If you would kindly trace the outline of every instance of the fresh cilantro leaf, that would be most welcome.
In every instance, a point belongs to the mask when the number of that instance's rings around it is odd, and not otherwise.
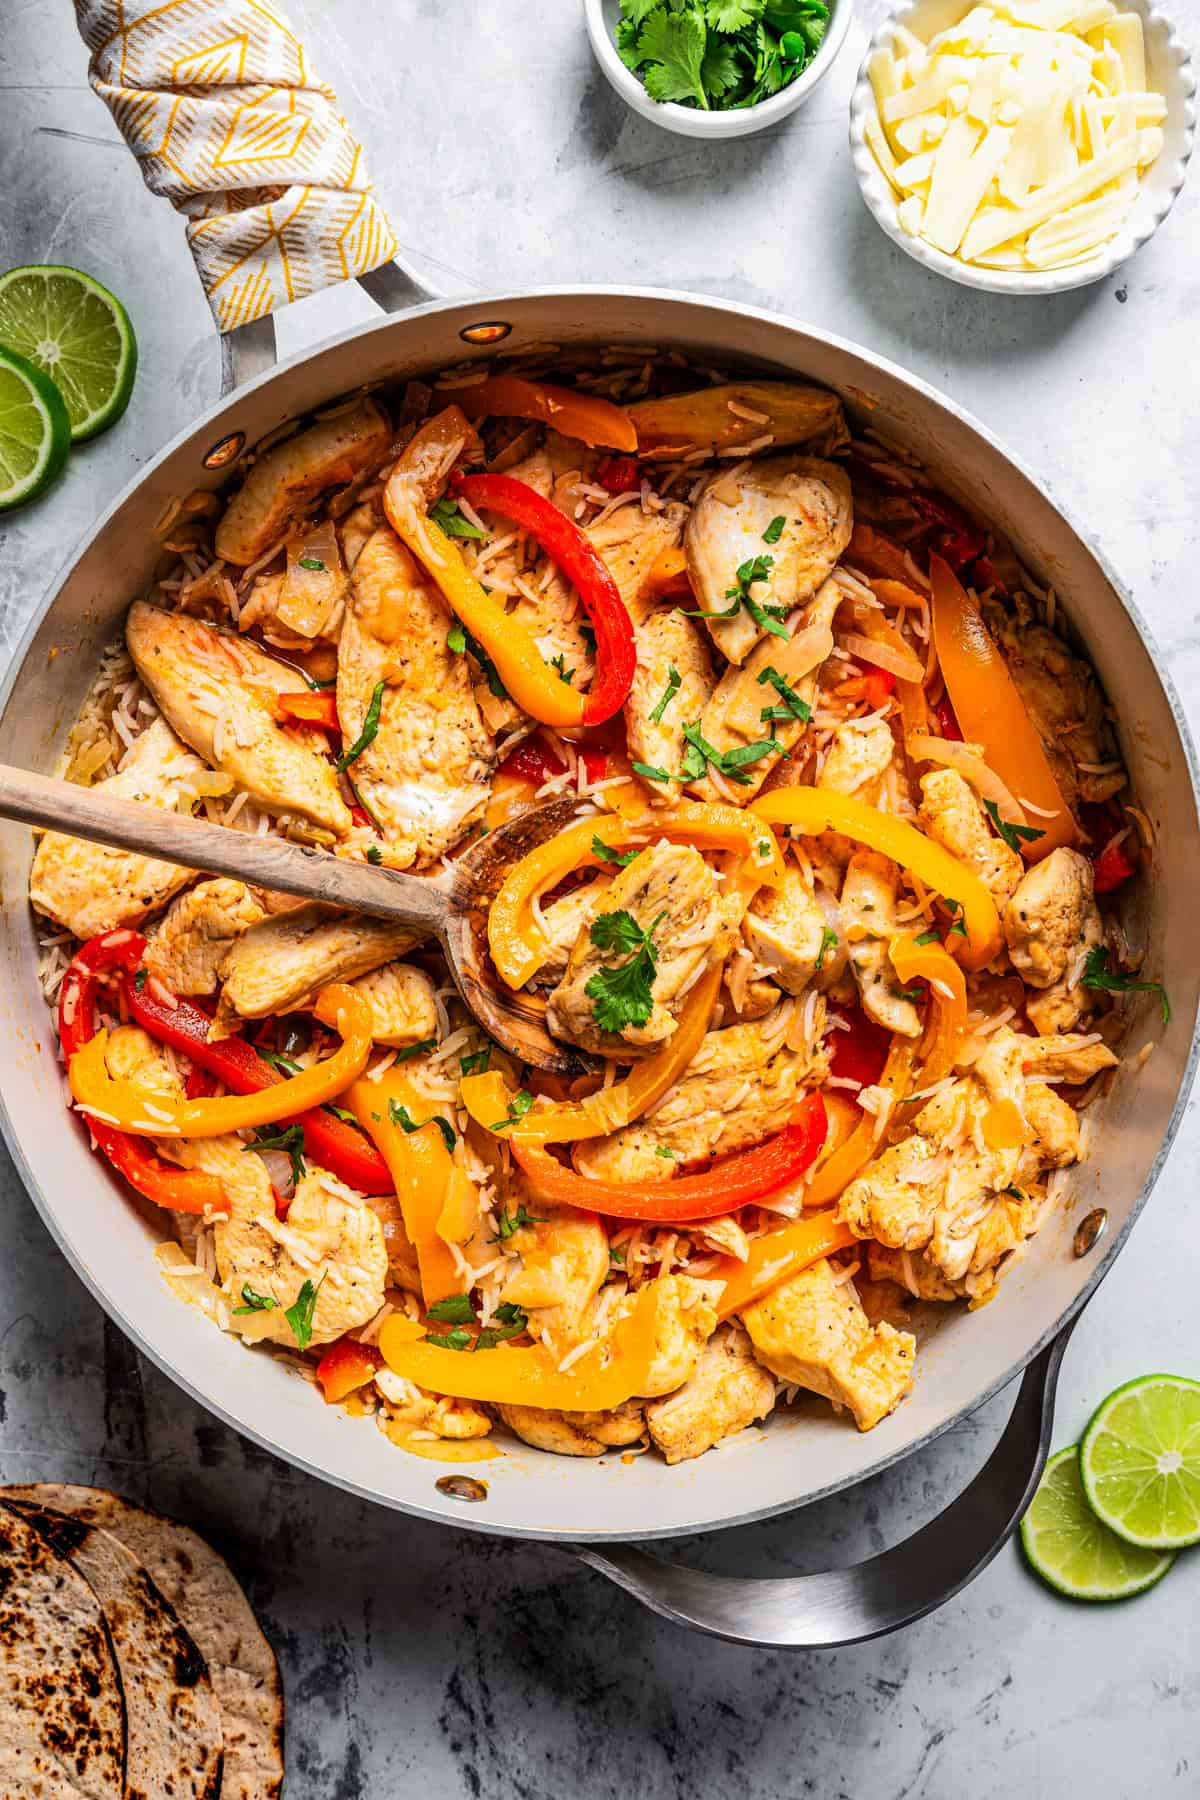
[[[948,935],[958,934],[964,937],[968,935],[962,915],[962,904],[954,899],[942,896],[942,906],[950,915],[953,921]]]
[[[531,1108],[534,1096],[527,1090],[521,1089],[509,1102],[506,1117],[488,1128],[494,1132],[498,1132],[519,1121]]]
[[[826,925],[822,932],[822,939],[814,967],[814,971],[818,972],[822,969],[827,952],[839,944],[839,935]]]
[[[452,1154],[457,1142],[457,1136],[453,1128],[445,1117],[440,1115],[434,1115],[431,1122],[437,1126],[442,1136],[444,1144],[448,1154]]]
[[[301,1065],[292,1059],[259,1045],[254,1046],[259,1058],[278,1071],[286,1075],[295,1075],[301,1073]]]
[[[660,101],[694,101],[701,110],[709,110],[709,100],[700,77],[707,39],[704,18],[694,10],[670,11],[664,6],[651,13],[644,22],[638,42],[638,50],[646,66],[642,78],[647,91],[653,99]]]
[[[618,949],[632,952],[639,949],[648,941],[648,935],[630,912],[623,910],[598,915],[590,927],[590,938],[593,945],[601,950]]]
[[[778,606],[762,606],[747,593],[743,602],[747,612],[759,628],[785,641],[790,640],[790,633],[783,621],[786,617],[786,609]]]
[[[492,697],[506,700],[509,696],[494,662],[466,629],[460,626],[463,647],[475,660],[485,678]],[[447,641],[453,651],[458,649],[457,643],[450,642],[456,628],[452,627]]]
[[[706,0],[705,13],[708,26],[715,31],[727,34],[738,32],[757,21],[763,12],[763,0]]]
[[[811,707],[798,693],[781,673],[772,665],[768,665],[757,677],[758,684],[769,684],[779,695],[787,712],[803,723],[808,723],[812,715]],[[771,709],[773,716],[782,716],[777,709]]]
[[[666,770],[656,766],[637,761],[631,761],[631,767],[634,772],[645,779],[661,783],[669,783],[671,776]]]
[[[615,37],[617,51],[623,63],[635,74],[640,70],[642,59],[638,45],[640,26],[624,16],[617,23]],[[658,0],[651,0],[652,5]]]
[[[1022,1190],[1015,1186],[1010,1184],[1003,1189],[1002,1192],[1011,1196],[1020,1201],[1025,1200],[1025,1195]]]
[[[895,997],[915,1004],[923,1002],[927,996],[923,987],[916,987],[904,988],[893,986],[890,990]]]
[[[777,515],[770,522],[762,534],[762,541],[771,545],[778,543],[786,523],[785,515]]]
[[[477,1052],[465,1056],[460,1059],[460,1071],[463,1076],[479,1072],[485,1072],[490,1065],[491,1045],[489,1044]]]
[[[656,724],[660,723],[667,708],[682,685],[682,678],[679,672],[673,665],[669,665],[667,684],[662,695],[650,715],[651,720]]]
[[[318,1296],[325,1277],[324,1273],[315,1285],[309,1278],[305,1280],[293,1305],[285,1310],[285,1316],[291,1328],[299,1349],[306,1350],[311,1340],[313,1319]]]
[[[343,1122],[358,1129],[362,1129],[360,1122],[355,1114],[331,1103],[326,1103],[322,1109],[328,1112]]]
[[[462,512],[457,502],[444,497],[429,509],[429,517],[450,538],[481,539],[486,537],[486,532],[469,521]]]
[[[393,1098],[388,1103],[389,1118],[393,1124],[399,1125],[406,1135],[413,1134],[431,1122],[437,1126],[445,1144],[448,1153],[452,1153],[457,1140],[456,1134],[447,1120],[442,1115],[435,1115],[419,1124],[413,1120],[406,1106]]]
[[[1019,825],[1000,816],[998,804],[994,800],[984,799],[984,806],[998,833],[1009,848],[1018,853],[1022,842],[1034,842],[1045,836],[1045,830],[1034,827]]]
[[[241,1291],[242,1305],[233,1309],[234,1316],[238,1315],[275,1309],[278,1303],[273,1297],[256,1292],[247,1284],[243,1284]]]
[[[477,1352],[493,1349],[498,1345],[520,1335],[526,1328],[525,1324],[514,1324],[499,1327],[491,1326],[481,1329],[476,1338],[474,1347]]]
[[[505,1326],[514,1326],[522,1330],[528,1323],[528,1316],[526,1312],[520,1305],[510,1302],[501,1302],[494,1311],[493,1318]]]
[[[436,1048],[438,1041],[436,1037],[430,1037],[397,1050],[395,1059],[397,1063],[405,1062]]]
[[[619,1266],[625,1267],[628,1249],[627,1243],[616,1246],[610,1245],[609,1252],[610,1262]]]
[[[789,755],[775,738],[766,738],[743,745],[733,747],[721,754],[719,765],[721,772],[738,781],[738,771],[773,753]]]
[[[450,627],[447,634],[447,647],[454,654],[463,654],[467,647],[465,630],[459,622],[455,621]]]
[[[594,628],[588,621],[582,620],[578,624],[578,630],[585,649],[589,655],[594,656],[596,649],[596,637]]]
[[[757,842],[756,846],[756,850],[759,856],[764,858],[769,858],[771,854],[771,843],[769,839],[762,839]]]
[[[326,565],[323,560],[311,557],[300,557],[298,561],[298,566],[306,570],[314,572],[326,572]]]
[[[378,733],[385,683],[381,680],[375,684],[360,735],[353,745],[338,758],[335,765],[338,772],[344,772],[358,759],[374,740]]]
[[[1096,946],[1089,951],[1080,984],[1092,990],[1120,993],[1136,991],[1156,992],[1159,996],[1164,1025],[1170,1022],[1171,1012],[1165,988],[1160,982],[1141,980],[1127,972],[1111,969],[1108,960],[1108,949],[1104,946]]]
[[[517,1231],[544,1221],[540,1216],[530,1215],[522,1204],[518,1204],[514,1213],[500,1212],[498,1219],[498,1241],[504,1242],[511,1238]]]
[[[298,1122],[280,1129],[272,1130],[264,1128],[257,1132],[253,1143],[244,1145],[243,1152],[267,1150],[277,1150],[287,1155],[291,1164],[292,1180],[297,1183],[303,1179],[307,1172],[304,1156],[304,1135],[302,1127]]]
[[[603,841],[598,835],[594,835],[591,847],[592,853],[605,863],[625,868],[640,854],[640,850],[635,848],[622,854]]]
[[[430,1334],[422,1341],[427,1344],[458,1352],[466,1351],[472,1344],[471,1334],[460,1326],[456,1326],[447,1334]]]
[[[726,590],[725,597],[730,599],[744,600],[751,586],[767,579],[774,565],[774,558],[764,553],[760,553],[754,557],[746,560],[736,570],[735,585]]]
[[[621,0],[621,10],[622,20],[639,29],[648,17],[663,0]]]
[[[660,1158],[673,1161],[678,1160],[678,1152],[667,1146],[658,1144],[655,1148],[655,1155]]]
[[[719,101],[737,87],[742,78],[742,65],[734,42],[715,36],[709,36],[701,70],[701,80],[711,99]]]
[[[148,969],[143,966],[136,971],[134,978],[134,987],[136,992],[140,993],[144,990],[149,973]]]
[[[936,929],[929,929],[919,935],[916,939],[917,946],[924,946],[936,943],[940,943],[940,935]]]
[[[574,668],[568,670],[565,665],[565,655],[561,652],[550,661],[550,666],[555,669],[564,683],[570,685],[576,672]]]
[[[439,1322],[455,1325],[472,1323],[475,1317],[475,1309],[468,1293],[458,1293],[444,1298],[430,1305],[427,1310],[430,1318]]]
[[[652,988],[657,968],[657,956],[652,945],[653,934],[667,913],[661,911],[647,930],[643,930],[629,912],[624,910],[600,915],[593,921],[590,930],[591,943],[598,949],[621,949],[633,952],[628,961],[615,967],[598,969],[585,984],[585,993],[593,1002],[593,1012],[601,1031],[618,1033],[628,1026],[640,1027],[646,1023],[652,1010]]]
[[[373,843],[367,847],[366,854],[366,859],[368,863],[374,866],[381,866],[382,862],[382,852],[380,846]]]

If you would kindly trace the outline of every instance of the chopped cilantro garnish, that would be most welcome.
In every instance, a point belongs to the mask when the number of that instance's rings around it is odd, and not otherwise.
[[[784,708],[768,708],[771,717],[785,717],[790,715],[807,724],[811,718],[811,708],[774,666],[770,665],[757,676],[758,684],[769,683],[780,696]],[[764,710],[764,719],[769,715]]]
[[[498,1241],[506,1241],[519,1230],[544,1221],[540,1216],[530,1215],[522,1204],[518,1204],[514,1213],[500,1212],[498,1219]]]
[[[323,560],[312,557],[302,557],[298,559],[298,566],[308,571],[319,572],[326,572],[326,565]]]
[[[382,862],[382,854],[380,846],[376,844],[370,844],[366,851],[366,859],[368,863],[376,866],[380,866]]]
[[[466,635],[463,627],[460,622],[454,621],[447,632],[447,647],[454,654],[459,655],[465,653],[467,645]]]
[[[470,1324],[475,1318],[475,1309],[468,1293],[459,1293],[442,1299],[430,1305],[427,1310],[430,1318],[442,1323],[455,1324]]]
[[[287,1155],[290,1161],[293,1181],[300,1182],[307,1172],[304,1157],[304,1135],[302,1126],[297,1122],[275,1130],[264,1128],[257,1132],[254,1142],[243,1146],[243,1151],[277,1150]]]
[[[505,1342],[525,1331],[528,1325],[528,1314],[516,1303],[506,1302],[498,1306],[493,1315],[493,1323],[481,1330],[476,1338],[475,1351],[491,1349],[500,1343]]]
[[[925,988],[917,986],[906,988],[893,986],[890,990],[895,997],[911,1003],[919,1003],[924,1001],[926,997]]]
[[[1023,1191],[1014,1185],[1010,1184],[1003,1189],[1002,1192],[1011,1196],[1020,1201],[1026,1199]]]
[[[478,664],[493,698],[505,699],[509,697],[495,664],[470,633],[463,627],[459,626],[458,630],[462,639],[462,648],[469,652]],[[460,653],[458,643],[452,641],[456,627],[452,627],[447,639],[450,648]]]
[[[457,1141],[456,1134],[449,1123],[443,1116],[437,1115],[419,1123],[413,1120],[406,1106],[393,1098],[388,1101],[389,1118],[393,1124],[399,1125],[406,1135],[414,1133],[431,1122],[438,1127],[448,1152],[452,1153]]]
[[[259,1045],[254,1046],[259,1058],[281,1073],[288,1075],[298,1075],[301,1071],[301,1065],[293,1059]]]
[[[682,678],[678,671],[673,665],[669,665],[667,684],[659,700],[650,715],[651,721],[656,724],[660,723],[667,708],[682,685]]]
[[[469,1349],[472,1344],[471,1334],[461,1326],[456,1326],[447,1334],[430,1334],[422,1341],[430,1345],[460,1352]]]
[[[839,935],[827,926],[822,929],[822,939],[814,966],[814,971],[818,972],[822,969],[827,952],[839,944]]]
[[[640,853],[638,847],[623,853],[617,851],[603,841],[598,835],[594,835],[591,847],[592,853],[605,863],[623,867],[628,866]]]
[[[597,949],[633,952],[626,961],[616,966],[598,969],[585,984],[585,993],[593,1002],[593,1010],[599,1029],[617,1034],[628,1026],[641,1027],[649,1020],[652,1007],[652,989],[657,967],[657,956],[652,944],[653,933],[667,914],[661,911],[647,930],[643,929],[630,912],[623,910],[600,914],[590,925],[590,940]]]
[[[1117,993],[1137,991],[1155,992],[1159,995],[1164,1025],[1170,1022],[1171,1012],[1165,988],[1161,982],[1141,980],[1131,973],[1110,969],[1108,962],[1108,949],[1102,945],[1089,950],[1080,984],[1089,989]]]
[[[762,534],[762,541],[773,546],[779,541],[786,523],[785,515],[777,515],[770,522]]]
[[[360,1122],[355,1114],[331,1103],[326,1103],[322,1109],[330,1113],[343,1122],[354,1127],[361,1129]]]
[[[674,1161],[678,1160],[678,1152],[668,1146],[659,1144],[655,1148],[655,1155],[660,1158]]]
[[[622,1244],[618,1246],[609,1245],[609,1256],[610,1262],[622,1267],[626,1264],[628,1245]]]
[[[313,1319],[320,1288],[326,1278],[324,1273],[315,1285],[309,1278],[305,1280],[293,1305],[285,1310],[285,1316],[291,1328],[299,1349],[306,1349],[311,1341]]]
[[[663,768],[637,761],[631,761],[631,767],[634,772],[645,779],[661,783],[668,783],[671,778],[670,774]]]
[[[924,946],[935,943],[940,943],[940,935],[936,929],[929,929],[922,933],[915,939],[918,946]]]
[[[405,1062],[436,1048],[438,1041],[436,1037],[430,1037],[397,1050],[395,1062]]]
[[[339,772],[345,772],[368,748],[378,734],[385,683],[381,680],[375,684],[359,738],[337,760],[335,766]]]
[[[429,517],[448,536],[453,538],[480,539],[486,537],[486,532],[469,521],[463,514],[457,502],[444,497],[430,508]]]
[[[278,1303],[273,1297],[256,1292],[247,1284],[243,1284],[241,1291],[242,1305],[233,1309],[234,1316],[238,1315],[275,1309]]]
[[[530,1109],[533,1103],[533,1096],[528,1090],[522,1089],[510,1100],[505,1118],[491,1125],[489,1129],[494,1132],[499,1132],[519,1121]]]
[[[460,1059],[460,1071],[462,1075],[468,1075],[479,1072],[485,1072],[489,1066],[492,1045],[488,1044],[478,1051],[465,1056]]]
[[[136,971],[134,978],[134,983],[135,991],[141,993],[145,987],[149,971],[143,966]]]
[[[555,669],[564,683],[570,685],[576,672],[575,668],[567,669],[565,665],[565,655],[561,652],[550,660],[550,666]]]
[[[686,744],[680,778],[692,782],[704,776],[706,766],[710,764],[737,785],[749,785],[751,779],[740,771],[769,754],[787,754],[773,737],[721,751],[717,750],[703,735],[698,721],[681,728]]]
[[[942,901],[942,906],[950,915],[953,921],[948,935],[958,934],[964,937],[968,935],[962,915],[962,904],[954,899],[943,896]]]
[[[998,805],[994,800],[984,799],[984,807],[1001,838],[1011,850],[1018,853],[1022,842],[1033,842],[1045,837],[1045,830],[1020,824],[1001,818]]]

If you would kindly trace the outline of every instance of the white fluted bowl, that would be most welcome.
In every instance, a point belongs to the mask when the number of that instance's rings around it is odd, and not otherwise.
[[[887,235],[916,261],[962,285],[998,293],[1044,295],[1088,285],[1109,275],[1149,240],[1169,211],[1183,185],[1195,133],[1195,78],[1190,54],[1166,16],[1148,0],[1121,0],[1122,10],[1138,12],[1143,22],[1148,86],[1164,95],[1167,107],[1162,153],[1140,179],[1137,198],[1120,232],[1088,260],[1059,270],[1008,271],[979,268],[949,255],[905,231],[899,222],[897,199],[865,139],[865,123],[878,110],[867,71],[874,51],[890,46],[895,26],[903,25],[924,41],[964,17],[972,0],[893,0],[876,30],[861,66],[850,106],[850,144],[857,181],[868,208]]]

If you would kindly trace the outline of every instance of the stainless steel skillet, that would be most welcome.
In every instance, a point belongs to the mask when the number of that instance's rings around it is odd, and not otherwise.
[[[681,295],[612,288],[491,295],[479,301],[419,304],[269,371],[269,321],[231,344],[230,371],[258,370],[152,461],[87,536],[27,633],[0,698],[0,760],[48,771],[96,664],[159,554],[153,529],[173,497],[229,478],[223,447],[240,436],[251,445],[286,420],[369,384],[423,374],[459,358],[481,324],[503,329],[502,348],[537,342],[675,346],[705,359],[744,362],[834,386],[853,415],[903,443],[1011,538],[1035,575],[1055,586],[1117,709],[1133,779],[1158,835],[1159,867],[1128,926],[1170,978],[1174,1017],[1166,1032],[1150,1004],[1132,1013],[1129,1052],[1159,1040],[1141,1072],[1127,1071],[1092,1116],[1092,1149],[1064,1203],[988,1308],[946,1316],[921,1346],[917,1389],[895,1415],[866,1437],[824,1411],[782,1417],[690,1465],[569,1463],[520,1446],[471,1473],[486,1478],[487,1497],[470,1507],[436,1482],[457,1472],[401,1455],[368,1427],[323,1407],[277,1363],[223,1337],[161,1282],[150,1254],[157,1235],[88,1152],[64,1112],[49,1025],[36,980],[36,937],[24,900],[30,842],[21,828],[0,829],[0,948],[9,1012],[9,1052],[0,1071],[4,1134],[38,1206],[68,1258],[109,1313],[164,1370],[219,1416],[301,1467],[367,1498],[441,1521],[578,1548],[576,1553],[671,1618],[741,1641],[802,1647],[864,1638],[920,1616],[961,1586],[999,1548],[1041,1467],[1063,1334],[1117,1253],[1163,1161],[1191,1075],[1198,980],[1191,915],[1200,876],[1194,761],[1178,707],[1135,613],[1104,562],[1020,466],[954,404],[868,352],[761,312]],[[861,1568],[780,1583],[725,1580],[682,1572],[634,1547],[635,1541],[719,1529],[788,1509],[843,1488],[917,1450],[1026,1369],[1012,1425],[979,1481],[928,1532]],[[402,274],[383,271],[363,282],[386,306],[404,306],[415,294]],[[1078,1231],[1100,1213],[1107,1229]]]

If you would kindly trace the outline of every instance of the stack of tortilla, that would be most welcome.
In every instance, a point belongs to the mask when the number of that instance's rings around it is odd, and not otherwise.
[[[283,1700],[276,1659],[241,1589],[225,1562],[192,1531],[101,1490],[63,1485],[0,1486],[0,1800],[268,1800],[278,1800],[282,1786]]]

